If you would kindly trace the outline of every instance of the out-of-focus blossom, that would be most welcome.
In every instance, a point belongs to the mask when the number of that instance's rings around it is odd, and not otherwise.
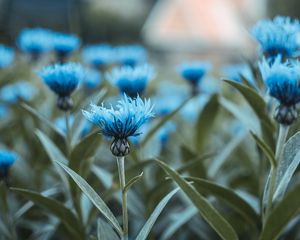
[[[18,155],[14,152],[2,149],[0,151],[0,181],[6,179],[8,176],[8,172],[10,168],[15,162],[18,158]]]
[[[103,66],[111,64],[114,60],[114,58],[115,58],[113,49],[110,45],[104,44],[99,44],[97,45],[90,45],[85,47],[82,52],[82,58],[85,63],[90,65],[96,68],[99,68]]]
[[[199,85],[199,84],[202,79],[211,68],[211,65],[207,62],[197,62],[199,61],[195,62],[185,63],[179,66],[178,70],[182,77],[193,85]]]
[[[269,58],[273,61],[277,55],[281,56],[283,60],[287,58],[293,57],[299,55],[299,50],[300,45],[299,40],[300,28],[300,24],[298,20],[293,20],[288,17],[277,16],[272,20],[262,20],[256,23],[252,29],[251,33],[260,45],[260,50],[264,53],[265,57]]]
[[[1,120],[4,119],[8,118],[10,114],[10,110],[9,109],[6,105],[2,104],[0,104],[0,118]]]
[[[4,87],[0,90],[0,99],[5,102],[11,104],[17,103],[19,100],[24,101],[28,102],[28,101],[32,100],[37,93],[37,90],[35,86],[28,82],[24,81],[21,81],[8,85]]]
[[[155,75],[153,67],[147,64],[143,65],[134,67],[126,66],[114,68],[110,73],[106,74],[106,76],[110,82],[114,85],[119,88],[120,93],[125,93],[129,96],[131,97],[135,97],[138,95],[142,95],[146,88],[148,84],[148,83],[154,76]]]
[[[242,76],[250,83],[253,84],[255,84],[255,80],[254,79],[250,68],[245,64],[230,64],[232,65],[227,65],[222,68],[222,78],[225,79],[231,80],[242,83],[241,75]]]
[[[146,49],[142,46],[140,45],[124,45],[115,48],[116,60],[119,63],[123,65],[134,66],[138,64],[138,63],[145,62],[147,58],[147,53]]]
[[[92,69],[86,69],[85,73],[85,77],[83,79],[82,83],[84,87],[85,88],[90,90],[95,88],[100,84],[102,80],[102,76],[100,72],[96,70]]]
[[[0,45],[0,69],[2,69],[8,67],[13,63],[15,55],[13,49],[8,47],[1,44]]]

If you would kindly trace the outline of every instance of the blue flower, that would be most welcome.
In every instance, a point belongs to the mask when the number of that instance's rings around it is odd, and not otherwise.
[[[93,89],[97,87],[101,82],[102,80],[102,76],[100,72],[96,70],[92,69],[88,69],[84,72],[86,73],[82,83],[85,88],[88,89]]]
[[[83,78],[84,74],[84,71],[81,65],[76,63],[70,62],[72,63],[50,65],[46,67],[41,71],[37,73],[40,77],[51,90],[55,92],[58,96],[62,97],[66,97],[71,95],[72,93],[77,87],[79,83]]]
[[[179,67],[179,72],[183,78],[190,82],[193,86],[198,86],[201,80],[206,74],[209,70],[210,70],[211,66],[209,63],[205,62],[192,62],[188,63],[185,63],[180,66]]]
[[[25,29],[21,31],[19,35],[17,40],[17,44],[22,51],[35,55],[39,55],[45,52],[52,50],[53,46],[53,35],[51,31],[46,29],[38,28],[35,28],[31,29]]]
[[[13,165],[18,158],[17,154],[11,151],[5,150],[1,149],[3,150],[0,150],[0,180],[7,178],[8,174],[8,172],[9,168]]]
[[[143,46],[139,45],[123,45],[125,46],[120,46],[115,48],[116,59],[120,64],[125,65],[134,66],[141,62],[144,62],[147,58],[147,52],[145,48]]]
[[[255,81],[252,73],[249,67],[245,64],[230,64],[232,65],[227,65],[222,68],[223,78],[226,79],[232,80],[238,82],[242,82],[241,76],[242,76],[250,83],[254,85],[255,83]]]
[[[68,55],[74,51],[79,48],[80,44],[80,40],[77,36],[70,34],[56,32],[54,33],[53,34],[53,47],[56,52],[61,55]]]
[[[272,20],[262,20],[256,23],[251,32],[254,37],[260,45],[261,50],[267,58],[274,59],[278,55],[284,58],[289,58],[294,56],[298,54],[299,48],[299,39],[300,25],[298,20],[292,20],[288,17],[277,16]]]
[[[7,67],[11,65],[14,59],[15,55],[13,49],[12,49],[1,44],[0,45],[0,69],[6,68]]]
[[[98,68],[104,65],[107,65],[113,62],[114,60],[113,55],[114,57],[113,50],[110,45],[104,44],[99,44],[97,45],[91,45],[84,48],[82,52],[82,58],[84,62],[94,67]]]
[[[291,62],[281,63],[279,58],[277,58],[274,63],[270,66],[268,62],[264,59],[263,61],[259,63],[259,67],[264,80],[267,86],[270,95],[275,98],[279,101],[281,105],[288,106],[292,106],[300,102],[300,62]]]
[[[5,105],[1,104],[0,105],[0,119],[4,119],[8,117],[10,114],[9,108]]]
[[[5,102],[12,104],[16,103],[21,100],[27,102],[33,99],[36,94],[37,94],[37,90],[35,86],[28,82],[24,81],[19,81],[19,82],[8,85],[4,87],[0,90],[0,99]]]
[[[160,128],[157,133],[159,137],[161,143],[163,147],[164,147],[169,140],[171,133],[172,133],[176,131],[176,123],[172,121],[169,121],[161,127]]]
[[[107,137],[112,137],[116,139],[126,139],[131,136],[135,136],[140,135],[139,128],[150,118],[154,116],[153,111],[153,107],[151,104],[150,100],[142,100],[139,96],[135,99],[130,98],[125,95],[123,99],[119,101],[115,109],[111,106],[110,108],[106,108],[102,105],[98,106],[94,104],[91,104],[91,109],[88,111],[83,111],[83,115],[90,121],[96,125],[98,125],[100,129],[102,134]]]
[[[121,93],[125,93],[131,97],[134,97],[138,95],[142,95],[150,79],[151,80],[154,76],[154,71],[151,65],[146,64],[140,66],[134,67],[126,66],[115,68],[109,73],[106,75],[109,81],[114,85],[118,87]]]

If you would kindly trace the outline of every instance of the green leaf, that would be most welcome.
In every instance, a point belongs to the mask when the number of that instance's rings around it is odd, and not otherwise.
[[[216,175],[225,161],[232,153],[238,146],[246,136],[246,130],[245,132],[242,128],[236,135],[223,149],[216,157],[211,163],[208,170],[208,177],[209,175],[212,179]]]
[[[61,166],[69,175],[83,192],[90,200],[94,205],[115,228],[119,234],[122,234],[122,230],[117,220],[111,211],[105,203],[101,198],[94,190],[84,179],[71,169],[64,164],[58,161],[57,160],[57,164]]]
[[[195,137],[195,142],[196,146],[195,146],[198,152],[201,152],[202,148],[203,148],[205,143],[206,143],[212,128],[215,120],[217,116],[219,108],[218,95],[214,94],[210,99],[200,114],[197,120],[196,126]]]
[[[143,171],[141,174],[136,176],[129,180],[127,184],[126,184],[124,188],[124,192],[126,192],[130,189],[132,185],[138,181],[143,175]]]
[[[179,190],[178,188],[172,191],[163,198],[156,207],[147,221],[141,230],[136,238],[136,240],[145,240],[150,232],[154,224],[164,208],[165,208],[166,205],[170,200],[177,192]]]
[[[111,226],[101,219],[98,219],[97,228],[97,239],[100,240],[118,240],[120,239],[111,227]]]
[[[227,240],[238,240],[238,236],[232,227],[222,215],[198,192],[185,180],[175,171],[169,167],[163,161],[156,160],[162,169],[172,178],[188,197],[191,201],[197,208],[200,214],[207,222],[218,234],[222,239]]]
[[[164,124],[175,116],[186,104],[191,98],[189,98],[186,100],[180,105],[172,112],[165,116],[161,118],[159,122],[150,130],[144,139],[141,143],[141,147],[145,146],[146,144]]]
[[[257,145],[262,151],[265,155],[269,161],[271,165],[271,166],[275,167],[277,164],[275,158],[275,156],[271,148],[261,139],[253,132],[251,130],[250,132],[252,136],[256,142]]]
[[[260,219],[260,218],[256,211],[241,197],[232,190],[226,187],[219,185],[207,180],[199,178],[192,177],[188,177],[184,179],[186,179],[193,182],[195,186],[196,189],[201,193],[206,194],[208,193],[213,195],[224,200],[225,202],[238,212],[246,220],[255,227],[259,227]]]
[[[68,229],[75,239],[82,239],[84,236],[84,231],[82,227],[75,216],[70,209],[66,208],[63,204],[55,200],[48,197],[44,196],[39,193],[36,192],[18,188],[12,188],[10,189],[21,194],[35,203],[35,204],[40,206],[46,209],[52,214],[59,218],[62,223],[65,224],[66,228]]]
[[[284,194],[286,191],[289,183],[292,177],[299,165],[300,161],[300,132],[298,132],[288,140],[284,146],[283,154],[282,155],[278,163],[277,173],[275,186],[275,190],[273,198],[273,201],[278,201],[283,198]]]
[[[57,161],[64,164],[67,164],[68,162],[64,155],[62,153],[52,141],[42,132],[38,130],[34,131],[41,142],[49,157],[54,166],[56,167],[57,171],[65,185],[66,186],[68,186],[68,181],[63,171],[55,164]]]
[[[69,165],[70,168],[77,172],[79,171],[80,165],[83,159],[85,159],[93,155],[99,146],[99,143],[100,145],[102,138],[100,134],[99,136],[99,131],[96,131],[91,133],[84,138],[76,145],[71,153],[71,159]]]
[[[36,119],[43,124],[45,124],[51,129],[63,138],[65,138],[65,137],[59,129],[50,121],[45,117],[43,116],[36,110],[25,103],[22,103],[21,106],[24,109],[29,113]]]
[[[280,234],[290,221],[299,213],[300,209],[299,199],[300,197],[300,185],[298,185],[298,186],[286,195],[271,212],[267,219],[263,230],[261,234],[260,240],[272,240],[277,239]]]

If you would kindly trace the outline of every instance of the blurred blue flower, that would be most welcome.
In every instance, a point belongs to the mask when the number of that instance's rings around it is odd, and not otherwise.
[[[88,111],[83,111],[83,115],[90,121],[96,125],[98,125],[100,129],[102,134],[108,137],[113,137],[117,139],[125,139],[131,136],[136,136],[140,134],[139,129],[148,119],[154,116],[153,111],[153,107],[151,104],[150,100],[143,100],[139,97],[132,99],[124,95],[123,99],[119,101],[115,110],[113,107],[109,108],[105,108],[104,106],[98,106],[94,104],[91,104],[91,109]]]
[[[299,47],[299,39],[300,25],[298,20],[292,20],[288,17],[277,16],[272,20],[262,20],[256,23],[252,29],[251,33],[260,45],[261,50],[265,55],[268,58],[274,59],[277,55],[281,55],[283,59],[291,57],[298,55]]]
[[[50,65],[46,67],[41,71],[37,72],[37,73],[40,77],[51,90],[55,92],[58,96],[62,97],[66,97],[71,95],[72,93],[77,87],[79,83],[83,78],[84,74],[84,71],[81,65],[77,63],[69,62],[71,63],[62,64],[58,64]]]
[[[291,106],[297,104],[300,100],[300,85],[299,81],[300,77],[300,62],[291,62],[281,63],[279,58],[277,58],[271,67],[268,62],[264,59],[263,61],[259,63],[259,67],[264,80],[267,86],[270,95],[275,98],[283,105],[287,106]]]
[[[114,60],[114,55],[113,50],[111,46],[106,44],[100,44],[96,45],[90,45],[85,47],[82,52],[82,58],[84,62],[94,67],[98,68],[104,65],[106,65],[111,64]]]
[[[13,165],[18,158],[18,155],[14,152],[2,149],[0,151],[0,180],[6,179],[8,175],[8,172],[9,168]]]
[[[176,123],[172,121],[170,121],[168,122],[161,127],[158,131],[158,135],[161,143],[163,147],[164,147],[169,140],[171,133],[175,132],[176,130]]]
[[[15,55],[13,49],[5,46],[1,44],[0,45],[0,69],[6,68],[7,67],[11,65],[14,59]]]
[[[146,50],[143,46],[139,45],[124,45],[115,48],[116,60],[118,62],[123,65],[134,66],[138,64],[139,63],[144,62],[147,58],[147,52]]]
[[[33,99],[36,94],[37,94],[37,90],[35,86],[28,82],[24,81],[19,81],[19,82],[8,85],[4,87],[0,90],[0,99],[5,102],[12,104],[16,103],[21,100],[27,102]]]
[[[54,32],[53,35],[53,48],[58,54],[63,55],[68,55],[80,47],[80,39],[75,35],[57,32]]]
[[[102,80],[102,76],[100,72],[96,70],[92,69],[86,69],[85,73],[85,77],[83,79],[82,83],[85,88],[90,90],[95,88],[100,84]]]
[[[6,105],[2,104],[0,104],[0,119],[4,119],[8,117],[10,115],[10,111],[8,107]]]
[[[154,71],[153,67],[147,64],[143,65],[134,67],[126,66],[114,68],[110,73],[106,74],[107,79],[114,85],[119,88],[120,93],[125,93],[131,97],[135,97],[138,95],[142,95],[149,82],[154,76]]]
[[[207,62],[192,62],[188,63],[185,63],[179,66],[178,70],[182,77],[192,84],[194,86],[198,86],[201,80],[211,68],[211,65]]]
[[[21,31],[19,35],[17,40],[17,44],[21,50],[27,53],[29,53],[33,55],[38,56],[43,53],[52,50],[53,46],[53,35],[51,31],[46,29],[38,28],[35,28],[31,29],[25,29]]]
[[[67,131],[66,120],[64,115],[63,117],[59,117],[55,119],[54,123],[57,128],[63,134],[61,135],[66,135]],[[87,135],[90,131],[92,127],[91,123],[85,120],[84,124],[81,131],[81,137],[83,137]],[[72,127],[74,123],[74,119],[73,115],[70,115],[69,120],[70,127]]]

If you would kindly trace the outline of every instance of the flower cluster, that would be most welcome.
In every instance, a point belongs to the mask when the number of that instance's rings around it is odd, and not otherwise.
[[[8,176],[8,172],[11,166],[14,164],[18,157],[16,153],[6,150],[2,150],[4,149],[0,150],[0,181],[3,180],[5,180]]]
[[[82,58],[85,63],[90,65],[96,68],[99,68],[105,65],[109,64],[113,62],[113,58],[114,54],[113,53],[113,49],[110,45],[104,44],[100,44],[96,45],[90,45],[84,48],[82,52]]]
[[[106,76],[110,82],[114,85],[119,88],[120,93],[125,93],[131,97],[135,97],[138,95],[142,95],[148,83],[154,76],[155,75],[153,67],[147,64],[143,65],[134,67],[126,66],[115,68],[109,73]]]
[[[13,49],[10,48],[0,44],[0,69],[6,68],[7,67],[11,65],[14,60],[15,55]]]
[[[256,23],[256,24],[252,29],[252,34],[257,41],[260,45],[261,50],[267,58],[275,59],[278,54],[284,59],[288,58],[293,57],[299,53],[299,42],[300,24],[298,20],[292,20],[288,17],[277,16],[272,20],[262,20]]]
[[[103,106],[98,106],[94,104],[91,104],[91,109],[88,111],[83,111],[84,116],[90,121],[96,125],[100,128],[102,134],[107,137],[113,137],[114,139],[111,147],[112,153],[116,156],[126,156],[129,152],[129,145],[126,139],[131,136],[136,136],[140,134],[139,129],[149,118],[153,117],[153,107],[151,104],[150,100],[143,100],[139,97],[132,99],[124,95],[123,99],[119,101],[115,110],[113,107],[109,108]]]
[[[147,58],[147,52],[143,46],[137,45],[123,45],[115,48],[116,60],[119,63],[123,65],[134,66],[141,62],[144,62]]]
[[[259,63],[260,70],[264,80],[266,84],[270,95],[278,100],[280,104],[275,113],[275,119],[283,124],[291,124],[297,117],[297,113],[295,109],[295,105],[300,102],[300,62],[291,62],[281,63],[279,58],[277,58],[271,67],[265,59]]]
[[[57,104],[60,109],[66,111],[71,109],[73,105],[70,96],[77,87],[79,83],[84,77],[84,71],[81,65],[76,63],[72,63],[50,65],[44,68],[42,71],[38,72],[38,74],[48,87],[54,92],[58,95],[58,100]]]

